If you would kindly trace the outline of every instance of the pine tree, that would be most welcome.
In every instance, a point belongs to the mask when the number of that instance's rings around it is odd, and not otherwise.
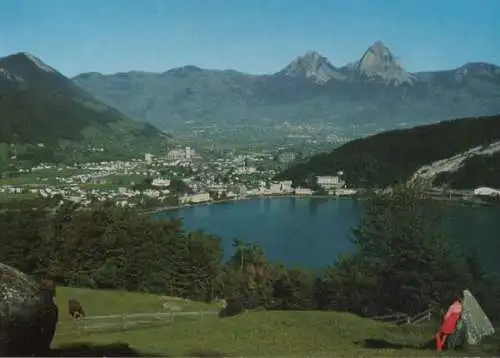
[[[353,232],[360,260],[360,269],[375,279],[376,291],[381,296],[376,298],[387,309],[411,314],[420,312],[440,302],[447,301],[467,284],[466,268],[452,250],[449,238],[444,234],[442,222],[443,218],[441,209],[443,204],[429,199],[425,194],[425,187],[417,183],[397,186],[389,192],[374,194],[367,203],[365,214],[360,224]]]

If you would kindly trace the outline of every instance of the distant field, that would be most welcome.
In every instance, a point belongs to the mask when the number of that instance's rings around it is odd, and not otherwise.
[[[17,185],[40,184],[53,184],[56,182],[56,178],[58,177],[62,178],[85,173],[86,171],[79,169],[74,169],[71,168],[67,169],[60,169],[62,170],[54,169],[39,170],[30,173],[26,173],[12,178],[0,178],[0,185]]]
[[[168,356],[291,356],[299,357],[312,356],[350,356],[354,357],[389,356],[434,356],[438,354],[432,349],[424,349],[418,348],[433,338],[436,327],[435,323],[420,327],[396,326],[358,317],[347,313],[310,311],[264,311],[258,312],[244,313],[235,317],[221,319],[215,316],[207,316],[202,319],[179,321],[161,327],[75,336],[70,338],[56,337],[55,346],[60,347],[87,343],[92,345],[107,346],[120,342],[128,343],[131,348],[144,354]],[[67,299],[71,297],[81,301],[89,315],[98,315],[127,312],[155,312],[160,310],[161,299],[154,295],[78,289],[58,288],[57,299],[60,308],[62,321],[68,322]],[[214,309],[214,305],[190,302],[174,301],[187,310]],[[485,355],[495,350],[498,345],[498,340],[492,338],[489,343],[484,344],[474,353]]]
[[[0,202],[5,202],[3,203],[13,200],[22,200],[33,199],[37,197],[37,194],[29,193],[18,193],[14,194],[10,193],[0,193]]]
[[[134,183],[135,184],[139,183],[147,177],[143,175],[131,174],[118,174],[114,175],[108,175],[101,178],[105,181],[102,183],[88,183],[80,184],[79,187],[83,189],[89,190],[94,189],[116,189],[120,187],[128,187]]]
[[[62,170],[54,169],[40,170],[33,172],[24,174],[11,178],[0,178],[0,185],[16,185],[20,186],[34,184],[57,184],[57,178],[64,178],[76,175],[88,173],[88,170],[75,169],[71,168],[67,169],[60,169]],[[122,186],[128,186],[132,183],[139,183],[147,176],[134,174],[119,174],[117,175],[108,175],[101,178],[106,182],[100,183],[86,183],[78,185],[83,189],[113,189]]]

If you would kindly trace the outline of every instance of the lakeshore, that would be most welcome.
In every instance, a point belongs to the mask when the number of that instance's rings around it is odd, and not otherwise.
[[[304,196],[306,195],[286,194],[274,194],[270,195],[263,195],[245,196],[237,197],[229,199],[215,200],[197,203],[191,203],[179,205],[171,206],[166,206],[160,207],[153,209],[149,209],[144,212],[146,214],[153,214],[166,211],[170,211],[193,207],[206,206],[234,202],[253,200],[261,199],[284,198],[299,198],[322,199],[362,199],[362,197],[356,196],[347,196],[325,195],[312,195]]]
[[[346,195],[308,195],[286,194],[268,194],[262,195],[242,196],[219,200],[214,200],[197,203],[189,203],[172,206],[162,206],[152,209],[148,209],[143,212],[146,214],[152,214],[165,211],[179,210],[179,209],[225,203],[260,199],[271,198],[311,198],[336,200],[343,199],[351,199],[362,200],[366,198],[362,194]],[[472,190],[459,190],[445,193],[434,191],[429,191],[428,193],[432,200],[440,201],[469,206],[492,206],[496,204],[496,202],[483,199],[474,195]]]

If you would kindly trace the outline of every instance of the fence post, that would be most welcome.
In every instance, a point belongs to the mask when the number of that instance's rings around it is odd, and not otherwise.
[[[81,336],[81,323],[77,320],[75,319],[74,321],[76,325],[77,331],[77,335],[80,336]]]
[[[125,330],[127,329],[127,323],[126,314],[122,314],[121,317],[122,325],[122,329]]]

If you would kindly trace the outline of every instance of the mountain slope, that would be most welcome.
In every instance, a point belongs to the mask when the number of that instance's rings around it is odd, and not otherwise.
[[[343,171],[347,182],[354,187],[364,187],[368,186],[383,187],[411,179],[418,170],[418,175],[434,180],[435,185],[449,184],[456,188],[472,188],[480,186],[498,187],[500,182],[500,129],[500,115],[487,117],[458,119],[425,126],[419,126],[409,129],[388,131],[347,143],[331,152],[312,157],[309,161],[294,166],[277,176],[277,179],[291,179],[297,184],[302,184],[315,175],[335,175],[339,171]]]
[[[178,68],[161,73],[147,73],[135,71],[110,75],[87,73],[76,76],[73,81],[101,101],[115,107],[132,118],[153,123],[163,128],[182,126],[187,122],[210,123],[227,123],[269,121],[310,123],[331,122],[342,128],[356,131],[359,126],[374,125],[375,131],[402,125],[432,123],[443,119],[496,114],[500,112],[500,67],[489,64],[467,64],[454,70],[418,73],[408,73],[387,47],[378,40],[364,52],[359,60],[343,67],[335,67],[323,56],[313,50],[297,58],[281,70],[269,75],[250,75],[230,70],[223,71],[207,70],[192,66]]]
[[[133,145],[134,141],[156,140],[161,137],[161,132],[149,124],[133,122],[115,109],[103,104],[51,67],[45,64],[39,59],[29,53],[20,53],[0,58],[0,143],[44,146],[60,151],[62,142],[83,143],[97,145],[105,151],[107,146],[116,146],[116,144],[110,145],[109,140],[120,141],[125,145]]]

